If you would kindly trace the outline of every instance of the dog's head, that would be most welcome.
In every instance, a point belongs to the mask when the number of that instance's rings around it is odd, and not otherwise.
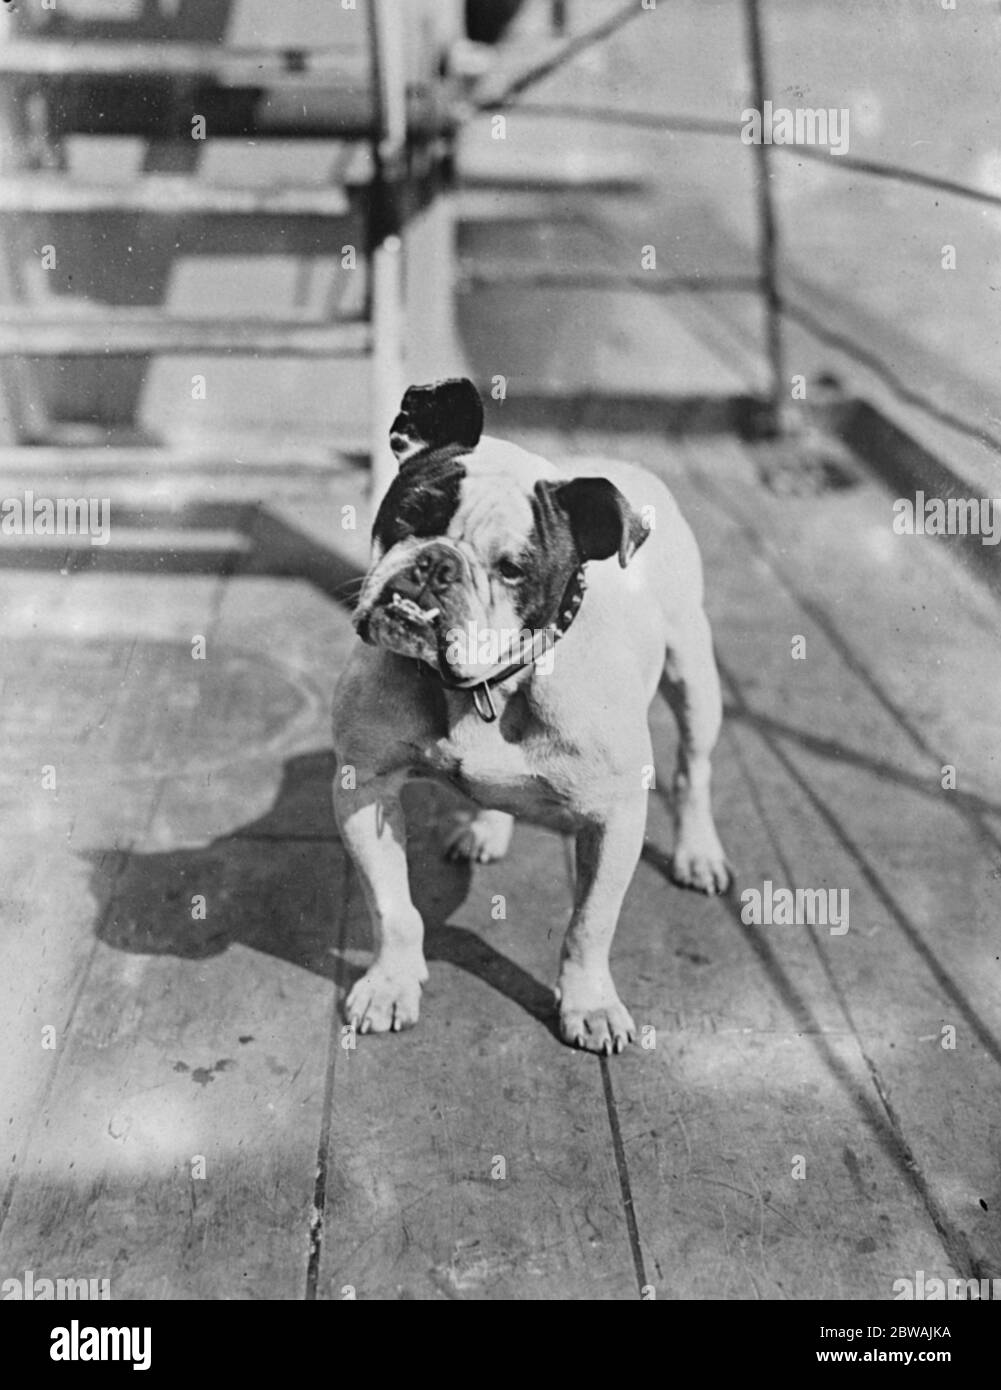
[[[422,661],[461,680],[478,675],[476,659],[456,660],[453,638],[456,632],[507,633],[542,630],[555,620],[568,583],[584,563],[614,557],[624,568],[648,533],[618,488],[602,477],[565,478],[548,461],[505,442],[482,437],[483,405],[474,384],[464,378],[408,388],[389,438],[401,467],[379,508],[373,527],[373,559],[353,620],[363,640]]]

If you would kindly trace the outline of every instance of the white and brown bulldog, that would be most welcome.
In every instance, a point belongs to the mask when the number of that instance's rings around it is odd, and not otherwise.
[[[334,741],[342,773],[335,782],[336,817],[366,894],[375,936],[376,959],[346,999],[346,1017],[360,1032],[396,1030],[416,1023],[427,969],[422,951],[423,925],[410,897],[401,788],[411,778],[443,779],[477,808],[458,816],[444,848],[453,855],[483,862],[505,854],[516,815],[576,834],[577,880],[575,905],[562,947],[557,991],[560,1033],[566,1042],[600,1053],[620,1052],[635,1035],[635,1025],[611,981],[609,952],[622,902],[642,850],[653,756],[646,714],[663,672],[681,737],[674,785],[676,828],[673,873],[677,883],[712,894],[726,890],[730,875],[710,806],[710,756],[720,728],[721,702],[696,543],[670,492],[647,471],[617,461],[602,467],[603,476],[570,476],[543,458],[482,434],[483,404],[469,380],[450,380],[408,389],[390,437],[401,466],[374,519],[372,561],[353,620],[360,637],[335,695]]]

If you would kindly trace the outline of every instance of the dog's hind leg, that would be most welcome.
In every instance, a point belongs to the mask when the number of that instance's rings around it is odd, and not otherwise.
[[[726,891],[732,874],[714,824],[711,805],[711,757],[722,723],[722,702],[709,622],[701,610],[672,636],[666,655],[664,689],[679,728],[679,743],[674,785],[675,846],[672,858],[672,876],[677,884],[711,894]]]
[[[621,1052],[636,1035],[635,1023],[617,995],[610,971],[609,953],[622,904],[642,849],[646,816],[646,797],[635,784],[621,789],[609,788],[609,801],[601,821],[586,825],[577,833],[575,906],[562,948],[558,985],[560,1035],[568,1044],[606,1055]]]

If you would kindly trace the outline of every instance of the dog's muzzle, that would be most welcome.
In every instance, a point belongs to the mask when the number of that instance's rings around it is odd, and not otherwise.
[[[448,602],[449,596],[466,577],[466,565],[461,555],[452,547],[442,542],[434,542],[424,547],[386,582],[371,608],[357,612],[353,622],[363,640],[370,641],[372,619],[376,612],[395,621],[416,634],[424,634],[434,642],[437,621],[446,607],[453,607]]]

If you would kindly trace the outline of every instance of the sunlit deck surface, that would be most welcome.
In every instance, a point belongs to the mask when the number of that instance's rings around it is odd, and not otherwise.
[[[106,549],[4,551],[35,567],[3,569],[2,875],[5,954],[0,1030],[6,1093],[0,1270],[111,1278],[114,1298],[369,1298],[635,1298],[646,1285],[660,1298],[889,1298],[898,1277],[997,1273],[1001,803],[997,794],[1000,669],[996,610],[931,539],[894,537],[890,494],[860,472],[848,486],[790,498],[762,486],[763,452],[726,439],[537,432],[520,438],[556,457],[615,453],[645,461],[675,490],[702,546],[728,715],[714,773],[718,824],[739,875],[732,899],[705,901],[667,881],[672,720],[660,697],[651,709],[658,763],[645,851],[623,913],[612,957],[619,989],[651,1043],[607,1062],[568,1050],[554,1036],[551,987],[570,898],[568,842],[522,823],[507,862],[470,872],[442,862],[425,806],[412,844],[411,880],[427,924],[431,976],[418,1029],[342,1048],[340,1001],[367,959],[368,923],[330,813],[329,693],[351,645],[350,580],[364,562],[365,535],[339,529],[340,506],[363,496],[363,475],[293,486],[264,504],[201,509],[199,546],[158,538],[155,525]],[[850,930],[741,923],[739,892],[762,884],[849,890]],[[506,895],[507,920],[491,920],[492,895]]]

